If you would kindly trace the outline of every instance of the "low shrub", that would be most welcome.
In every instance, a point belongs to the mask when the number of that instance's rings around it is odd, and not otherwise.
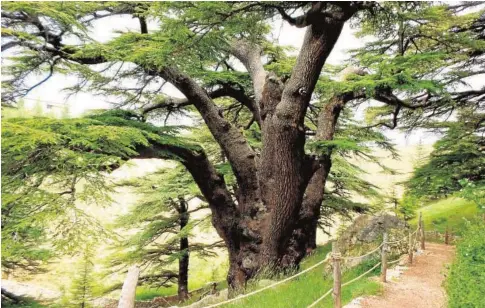
[[[458,242],[456,250],[456,258],[451,267],[450,273],[446,284],[448,295],[450,308],[477,308],[485,307],[485,224],[482,220],[478,220],[468,224],[465,231],[463,232],[462,239]]]

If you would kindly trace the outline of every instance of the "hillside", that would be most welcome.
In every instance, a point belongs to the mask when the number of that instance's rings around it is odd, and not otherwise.
[[[407,179],[412,175],[413,168],[419,156],[423,156],[427,157],[432,151],[432,145],[414,145],[410,146],[397,146],[396,150],[401,155],[397,158],[393,158],[390,153],[381,149],[374,149],[373,155],[379,158],[379,163],[394,171],[393,174],[384,171],[381,166],[375,163],[371,163],[362,159],[352,159],[352,163],[360,167],[364,172],[362,178],[367,181],[372,183],[379,188],[381,194],[390,197],[401,198],[404,191],[401,183]],[[338,229],[338,226],[342,224],[347,225],[350,221],[342,220],[337,217],[335,219],[336,223],[335,226],[327,231],[333,235],[335,235]],[[317,244],[323,245],[331,238],[319,230],[317,234]],[[352,197],[355,201],[362,202],[368,202],[363,196],[353,195]],[[376,206],[382,208],[392,208],[394,205],[390,203],[388,204],[377,204]]]
[[[399,160],[393,158],[387,153],[379,149],[373,154],[382,158],[381,162],[390,168],[395,169],[397,173],[393,175],[382,172],[382,168],[377,165],[359,160],[354,161],[367,173],[362,176],[367,180],[372,181],[385,192],[391,192],[396,186],[399,194],[403,191],[396,185],[407,177],[412,172],[413,164],[416,154],[416,147],[403,147],[398,149],[402,154]],[[48,272],[31,277],[11,276],[7,279],[25,282],[58,291],[68,286],[75,269],[77,257],[65,257],[48,266]],[[137,195],[128,187],[117,187],[110,197],[114,202],[102,206],[96,205],[78,204],[89,213],[107,225],[113,222],[119,215],[127,213],[131,206],[135,205],[138,199]],[[201,287],[209,281],[216,281],[225,280],[225,269],[227,265],[226,255],[225,251],[220,251],[218,259],[203,260],[191,259],[189,271],[190,273],[189,288],[193,289]],[[143,176],[162,168],[171,168],[173,164],[165,161],[151,159],[147,160],[133,160],[128,164],[118,169],[108,176],[110,180],[114,182]],[[146,299],[156,296],[173,294],[177,291],[175,287],[152,290],[144,288],[137,288],[138,299]],[[196,230],[196,240],[208,243],[218,240],[218,235],[209,223],[204,228]],[[96,264],[96,270],[99,274],[103,269],[102,261],[110,252],[105,244],[98,249]],[[329,237],[320,230],[317,236],[317,244],[322,245],[328,242]],[[337,232],[339,225],[350,223],[346,221],[342,221],[336,216],[336,225],[330,230],[325,230],[333,234]],[[115,282],[122,280],[123,275],[111,275],[107,281]],[[200,201],[194,199],[188,204],[191,209],[197,207]],[[199,217],[209,214],[209,209],[196,213]],[[359,196],[354,196],[355,200],[359,200]],[[116,296],[116,292],[112,295]]]
[[[470,220],[478,214],[478,208],[475,203],[462,199],[454,197],[449,198],[433,202],[419,209],[419,210],[423,215],[423,219],[425,227],[425,230],[432,231],[438,231],[441,233],[445,232],[446,228],[448,227],[450,231],[457,235],[461,235],[464,229],[467,220]],[[416,218],[411,220],[411,224],[416,225],[418,219]]]

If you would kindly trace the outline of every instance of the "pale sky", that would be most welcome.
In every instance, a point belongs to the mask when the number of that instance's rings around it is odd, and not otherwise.
[[[68,104],[71,116],[78,116],[90,109],[109,108],[113,105],[108,103],[104,97],[100,97],[84,92],[71,96],[66,101],[66,93],[61,91],[65,87],[75,84],[76,78],[71,76],[57,75],[52,76],[50,80],[33,90],[25,97],[25,103],[26,107],[33,106],[38,100],[44,104],[56,104],[61,105]],[[138,31],[139,25],[138,20],[125,16],[116,16],[105,18],[95,22],[91,35],[94,39],[100,42],[105,42],[116,36],[115,30],[131,30]],[[347,50],[362,46],[364,40],[354,37],[353,31],[347,22],[336,45],[326,63],[333,64],[343,64],[348,58]],[[271,36],[278,39],[280,44],[292,46],[298,50],[302,43],[305,30],[294,27],[285,22],[278,21],[274,23],[274,30]],[[436,141],[436,136],[422,131],[415,131],[409,137],[397,130],[386,130],[386,135],[393,139],[396,144],[403,146],[415,144],[421,141],[426,144],[430,144]],[[164,90],[166,94],[174,96],[183,97],[184,96],[168,83]],[[29,80],[32,85],[42,80],[45,76],[38,76]],[[12,54],[13,49],[6,51],[6,57]],[[182,118],[173,120],[181,122],[187,122]],[[153,29],[157,26],[153,23],[151,29]]]

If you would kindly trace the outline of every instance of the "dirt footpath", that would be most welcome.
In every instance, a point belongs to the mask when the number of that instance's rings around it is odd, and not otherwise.
[[[360,303],[361,307],[370,308],[437,308],[446,307],[447,302],[445,290],[442,285],[445,278],[444,274],[446,270],[445,265],[451,263],[454,255],[454,247],[441,244],[426,243],[426,249],[423,254],[415,257],[413,265],[406,270],[403,275],[393,281],[386,282],[384,289],[384,294],[381,296],[364,298]]]

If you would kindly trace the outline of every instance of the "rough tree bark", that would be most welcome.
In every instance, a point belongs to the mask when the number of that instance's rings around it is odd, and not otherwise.
[[[178,281],[178,297],[180,301],[182,301],[188,298],[188,278],[189,256],[189,244],[187,236],[180,237],[180,251],[182,254],[179,260]],[[188,222],[189,218],[188,208],[187,203],[183,197],[179,197],[179,204],[177,210],[179,214],[179,220],[180,230],[183,230],[186,226]]]
[[[243,235],[238,254],[238,264],[232,264],[228,279],[231,286],[241,286],[261,268],[267,266],[283,267],[296,264],[301,260],[303,250],[297,246],[297,257],[288,258],[288,245],[301,209],[305,191],[310,180],[315,178],[309,190],[320,190],[319,199],[312,202],[312,206],[308,206],[308,219],[315,225],[323,194],[323,188],[329,168],[329,159],[316,160],[304,154],[305,132],[303,126],[304,116],[314,88],[324,63],[331,51],[339,36],[344,23],[351,16],[343,14],[337,18],[326,17],[322,14],[318,22],[310,24],[307,28],[303,45],[289,80],[284,84],[271,74],[262,74],[260,60],[254,52],[249,52],[243,55],[239,52],[235,54],[252,74],[254,90],[261,89],[262,94],[255,97],[260,98],[259,105],[262,124],[262,146],[260,159],[257,165],[259,190],[247,192],[246,187],[240,187],[240,193],[256,197],[238,201],[238,208],[241,213],[240,226]],[[325,134],[333,135],[335,123],[321,129],[322,138],[329,138]],[[258,50],[254,48],[239,48],[239,50]],[[265,78],[263,87],[257,86],[263,82]]]
[[[282,260],[284,265],[292,267],[298,265],[307,252],[316,248],[316,237],[319,217],[324,196],[324,191],[327,179],[331,169],[332,163],[331,157],[333,149],[329,148],[326,153],[324,153],[318,157],[319,165],[310,180],[306,188],[301,208],[298,217],[295,221],[291,238],[285,254]],[[317,130],[314,139],[320,141],[326,141],[333,140],[336,130],[337,124],[340,114],[346,103],[354,99],[362,98],[363,94],[348,92],[346,93],[334,95],[322,108],[318,116]]]
[[[320,211],[323,200],[326,181],[332,165],[331,158],[331,151],[329,148],[328,152],[320,157],[320,164],[311,178],[306,190],[298,218],[293,228],[293,233],[284,258],[284,265],[291,266],[297,265],[307,252],[307,248],[313,249],[316,244],[316,233],[318,220],[320,217]],[[332,140],[334,136],[337,121],[344,104],[343,100],[338,97],[336,97],[323,107],[319,115],[318,124],[318,128],[315,137],[316,140]]]

